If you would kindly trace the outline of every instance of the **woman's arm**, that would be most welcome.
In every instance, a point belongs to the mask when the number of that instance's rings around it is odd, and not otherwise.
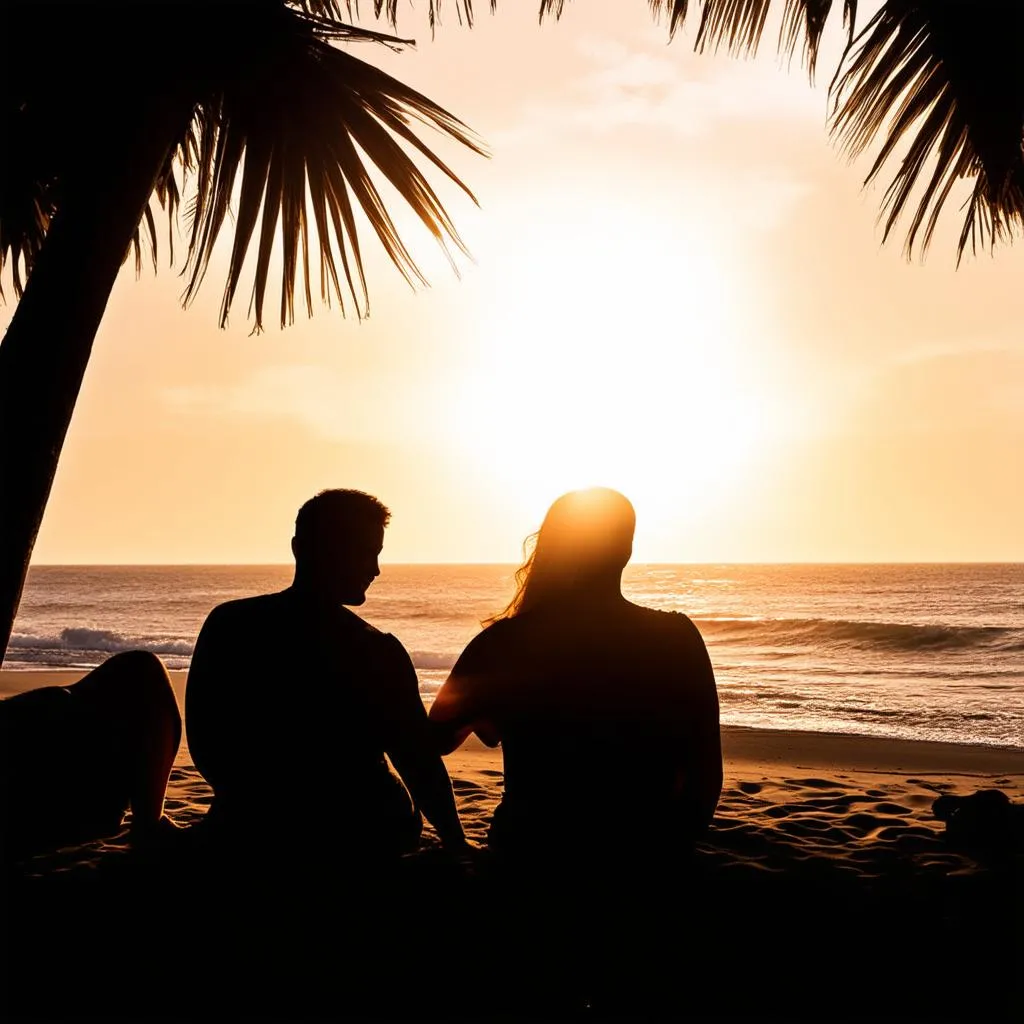
[[[494,747],[500,743],[500,735],[489,714],[487,667],[491,659],[489,631],[483,631],[468,644],[435,697],[429,715],[437,746],[442,755],[455,751],[474,731],[487,746]]]

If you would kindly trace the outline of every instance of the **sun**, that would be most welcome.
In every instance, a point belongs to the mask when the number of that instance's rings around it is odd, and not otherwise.
[[[742,300],[735,277],[725,273],[707,244],[687,253],[686,243],[655,220],[624,212],[609,223],[608,213],[568,215],[563,209],[559,221],[546,220],[543,248],[533,240],[515,250],[521,259],[510,259],[501,294],[493,295],[479,318],[479,334],[451,424],[480,484],[494,489],[521,506],[541,509],[565,490],[598,484],[620,489],[648,516],[685,522],[732,494],[756,461],[769,411],[743,342]]]

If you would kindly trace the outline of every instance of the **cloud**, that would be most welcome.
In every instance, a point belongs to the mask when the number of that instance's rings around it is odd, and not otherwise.
[[[409,402],[407,394],[394,394],[394,381],[375,381],[373,374],[361,373],[358,378],[346,377],[330,366],[310,364],[279,364],[260,368],[241,380],[226,385],[201,385],[164,389],[163,400],[174,410],[184,415],[213,416],[224,418],[291,421],[320,438],[335,441],[378,441],[403,440],[412,429],[421,433],[415,402]],[[381,401],[386,394],[386,407]]]
[[[826,103],[824,91],[810,89],[804,76],[787,73],[770,60],[747,61],[692,54],[686,47],[640,42],[635,47],[604,37],[589,36],[577,43],[577,62],[584,70],[550,102],[526,104],[517,122],[489,134],[496,153],[513,152],[551,162],[557,149],[596,148],[603,163],[670,167],[679,186],[711,206],[726,211],[728,222],[753,231],[769,231],[788,221],[796,205],[814,189],[806,169],[796,167],[783,142],[789,125],[813,126],[824,134]]]
[[[810,88],[803,76],[787,72],[771,61],[721,60],[708,55],[695,55],[678,46],[660,53],[633,49],[618,41],[592,37],[578,44],[580,55],[590,66],[574,82],[575,99],[526,106],[518,124],[491,134],[495,147],[510,146],[545,137],[563,137],[569,132],[602,136],[628,128],[645,127],[689,139],[706,136],[726,120],[771,123],[790,121],[825,125],[826,101],[824,90]]]

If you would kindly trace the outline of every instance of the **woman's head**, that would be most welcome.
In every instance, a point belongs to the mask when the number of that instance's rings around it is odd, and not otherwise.
[[[516,574],[517,592],[511,603],[497,618],[508,617],[528,611],[552,599],[618,587],[621,572],[631,556],[635,521],[634,507],[621,493],[607,488],[596,487],[564,494],[551,505],[538,532],[526,540],[527,558]]]

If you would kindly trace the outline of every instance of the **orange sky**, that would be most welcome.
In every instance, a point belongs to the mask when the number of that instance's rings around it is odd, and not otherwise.
[[[287,562],[294,511],[322,486],[357,486],[378,494],[394,511],[383,557],[389,561],[514,561],[551,499],[572,486],[597,482],[624,489],[638,509],[637,559],[653,561],[1024,560],[1024,360],[1019,299],[1024,263],[1020,246],[954,263],[960,213],[951,205],[926,263],[904,261],[899,238],[882,249],[876,218],[882,188],[860,189],[867,162],[852,166],[827,141],[825,85],[811,89],[800,69],[782,70],[770,44],[755,62],[692,54],[692,27],[670,46],[640,0],[571,2],[561,22],[537,27],[533,0],[482,11],[472,32],[450,19],[433,41],[414,16],[400,26],[421,45],[398,56],[365,46],[361,52],[466,120],[490,144],[492,159],[442,149],[479,197],[481,209],[435,179],[473,254],[456,279],[429,239],[410,231],[410,241],[433,286],[414,293],[376,250],[367,262],[373,315],[361,324],[324,307],[282,333],[271,297],[266,334],[251,338],[243,294],[225,332],[216,327],[222,275],[214,265],[193,308],[180,310],[183,281],[167,265],[137,282],[126,265],[101,328],[35,553],[36,563]],[[840,36],[834,31],[820,65],[827,82]],[[3,327],[15,306],[0,308]]]

